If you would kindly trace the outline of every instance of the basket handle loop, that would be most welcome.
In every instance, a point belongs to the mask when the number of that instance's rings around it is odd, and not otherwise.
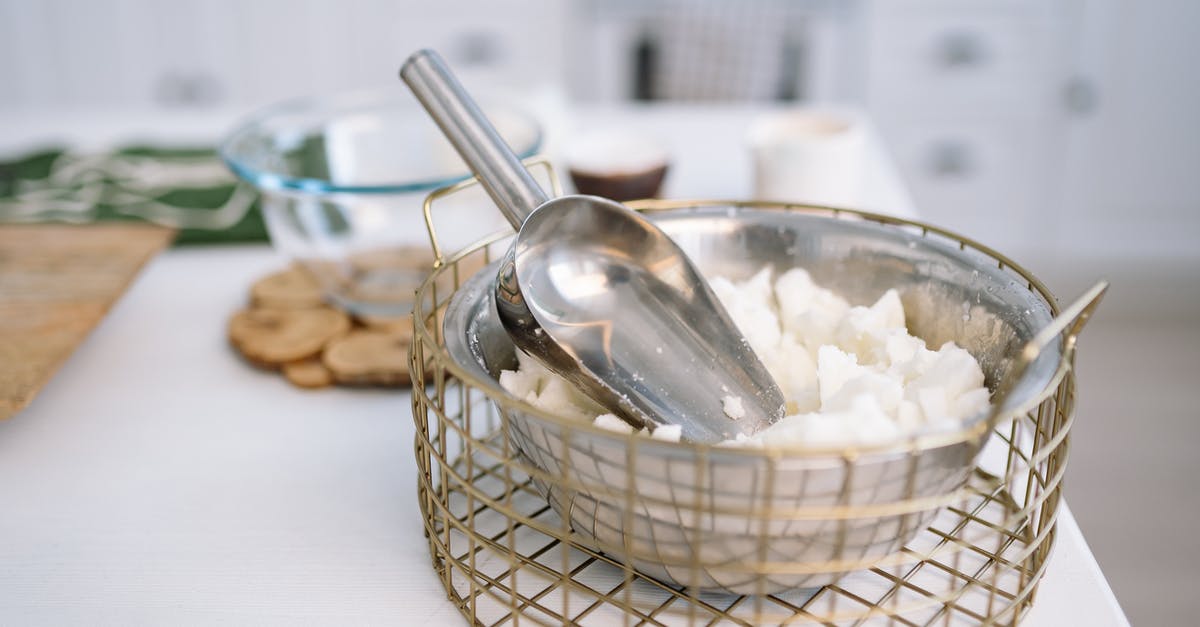
[[[443,198],[480,184],[480,180],[474,176],[458,182],[439,188],[427,195],[423,203],[423,214],[426,228],[434,258],[434,268],[440,268],[445,262],[445,257],[438,239],[432,215],[432,210],[435,202]],[[522,165],[527,169],[537,166],[543,167],[547,173],[551,187],[552,197],[562,196],[562,189],[554,166],[545,155],[535,155],[522,161]]]
[[[999,393],[993,404],[992,414],[988,422],[993,424],[1005,415],[1015,413],[1018,408],[1012,395],[1027,371],[1044,351],[1062,337],[1062,350],[1060,368],[1065,366],[1073,356],[1078,336],[1097,308],[1109,286],[1108,281],[1099,281],[1067,307],[1028,342],[1017,356],[1011,374],[1006,378],[1007,384]]]
[[[1099,281],[1069,306],[1046,328],[1041,331],[1033,340],[1041,350],[1060,334],[1064,334],[1065,349],[1073,352],[1079,334],[1093,315],[1109,286],[1108,281]],[[1030,350],[1028,345],[1025,350]]]

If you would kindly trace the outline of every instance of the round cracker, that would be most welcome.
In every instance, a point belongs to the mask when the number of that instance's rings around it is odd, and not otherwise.
[[[382,331],[404,336],[411,342],[413,328],[412,317],[409,313],[404,315],[395,317],[387,316],[359,315],[354,316],[356,321],[369,329],[375,331]]]
[[[335,382],[352,385],[371,385],[404,386],[409,385],[411,381],[408,369],[408,353],[411,337],[393,332],[376,330],[356,330],[332,342],[326,347],[322,355],[322,364],[332,372]]]
[[[240,310],[230,320],[228,330],[230,341],[250,362],[269,368],[278,368],[284,364],[316,356],[329,341],[347,333],[351,326],[349,318],[343,313],[328,307],[320,307],[308,309],[289,309],[259,308]]]
[[[293,384],[299,387],[312,389],[330,386],[333,382],[333,375],[321,362],[318,358],[314,358],[283,364],[282,370],[285,377]]]
[[[293,309],[318,307],[323,304],[323,293],[315,277],[302,267],[294,266],[292,268],[274,273],[256,281],[251,288],[251,299],[254,306],[283,309]]]

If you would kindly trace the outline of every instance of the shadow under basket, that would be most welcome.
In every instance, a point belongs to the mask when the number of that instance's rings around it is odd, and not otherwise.
[[[494,266],[471,278],[465,271],[501,258],[511,239],[511,233],[493,235],[455,255],[440,260],[417,294],[412,362],[418,494],[432,561],[449,597],[472,624],[901,624],[1013,624],[1029,610],[1053,544],[1074,401],[1074,340],[1061,342],[1040,367],[1038,389],[1019,412],[996,422],[974,421],[953,433],[921,434],[892,447],[801,452],[737,449],[649,440],[546,414],[505,394],[496,381],[499,369],[515,367],[510,347],[486,303]],[[928,225],[856,211],[772,203],[642,201],[632,204],[660,223],[706,272],[743,279],[766,263],[808,267],[816,280],[861,305],[914,272],[927,274],[901,290],[913,332],[935,345],[953,338],[979,358],[993,390],[1026,337],[1059,313],[1054,300],[1039,281],[995,251]],[[871,261],[839,234],[865,231],[885,242]],[[698,232],[719,232],[745,250],[722,253]],[[846,272],[875,277],[843,290]],[[812,220],[833,235],[807,237]],[[785,260],[754,252],[775,248],[789,251]],[[800,224],[790,235],[777,227],[781,220]],[[933,293],[920,291],[931,281],[946,284]],[[787,240],[768,245],[761,240],[778,236]],[[1033,305],[1011,311],[1013,302]]]

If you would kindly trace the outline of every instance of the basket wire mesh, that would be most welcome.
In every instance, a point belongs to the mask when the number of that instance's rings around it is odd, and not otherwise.
[[[414,306],[415,333],[411,351],[418,495],[433,565],[450,599],[473,625],[607,625],[746,624],[904,625],[1015,624],[1031,607],[1053,545],[1075,401],[1074,336],[1069,337],[1053,381],[1033,408],[994,426],[980,459],[963,486],[934,500],[913,495],[884,505],[858,506],[843,503],[782,513],[768,508],[743,513],[764,526],[782,516],[843,523],[867,516],[902,514],[930,521],[903,548],[877,560],[834,559],[816,562],[784,562],[767,557],[768,547],[761,540],[755,557],[732,566],[759,582],[781,573],[836,573],[834,584],[774,593],[746,594],[713,593],[697,585],[674,585],[652,578],[600,550],[572,528],[572,516],[559,516],[540,488],[576,489],[569,473],[556,474],[530,461],[514,444],[514,411],[534,412],[457,365],[447,353],[441,318],[450,299],[474,271],[502,255],[512,234],[497,233],[447,258],[437,243],[431,211],[435,199],[473,184],[470,180],[434,193],[426,202],[426,220],[437,261]],[[890,224],[980,251],[1059,312],[1045,286],[1013,262],[983,246],[928,225],[855,211],[773,203],[730,203]],[[628,485],[609,494],[626,527],[632,522],[636,453],[640,437],[627,435]],[[682,202],[640,201],[636,208],[650,213],[687,206]],[[565,442],[592,426],[559,420]],[[705,559],[698,550],[678,564],[698,573]],[[689,506],[693,515],[716,515],[712,505],[698,498]],[[704,472],[708,448],[696,446],[697,472]],[[846,450],[843,460],[850,469],[858,453]],[[918,459],[916,447],[906,452],[914,467]]]

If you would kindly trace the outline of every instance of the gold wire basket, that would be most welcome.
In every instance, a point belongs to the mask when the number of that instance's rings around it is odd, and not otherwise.
[[[685,555],[646,552],[630,528],[661,529],[662,518],[646,523],[643,488],[634,481],[646,449],[658,444],[683,455],[702,476],[725,451],[704,445],[649,442],[640,436],[616,434],[542,412],[505,394],[492,378],[458,362],[448,349],[442,321],[448,306],[476,270],[501,257],[512,233],[492,235],[450,257],[443,255],[433,224],[432,209],[435,200],[474,184],[471,180],[433,193],[426,202],[425,217],[436,259],[434,270],[416,295],[411,359],[419,499],[433,564],[449,597],[472,624],[837,624],[1014,624],[1029,610],[1053,544],[1075,396],[1074,340],[1081,324],[1065,332],[1043,391],[1011,419],[908,441],[903,448],[886,451],[891,462],[875,470],[905,474],[874,482],[903,488],[884,499],[855,499],[854,469],[878,450],[827,450],[822,458],[843,468],[841,487],[827,500],[813,499],[784,509],[770,499],[733,511],[710,495],[671,499],[676,525],[695,535]],[[929,225],[856,211],[774,203],[719,203],[639,201],[637,210],[667,215],[705,204],[844,220],[938,242],[987,260],[991,268],[1044,303],[1047,317],[1059,314],[1053,298],[1037,278],[988,248]],[[594,454],[600,437],[627,450],[618,481],[603,486],[602,499],[583,478],[577,447]],[[930,457],[927,450],[948,445],[965,458],[960,479],[952,476],[933,492],[917,490],[918,468],[947,461]],[[705,549],[709,537],[696,529],[733,515],[755,550],[734,555]],[[782,536],[764,531],[782,525],[834,542],[820,553],[772,551],[771,542]],[[786,476],[789,455],[759,450],[733,453],[752,458],[770,477]],[[871,521],[871,541],[888,552],[850,551],[856,523]],[[619,532],[606,542],[597,533],[599,511],[606,506],[614,512],[607,521]],[[736,573],[737,585],[701,579],[706,572]],[[552,426],[554,441],[529,431]],[[595,474],[613,473],[596,465]]]

